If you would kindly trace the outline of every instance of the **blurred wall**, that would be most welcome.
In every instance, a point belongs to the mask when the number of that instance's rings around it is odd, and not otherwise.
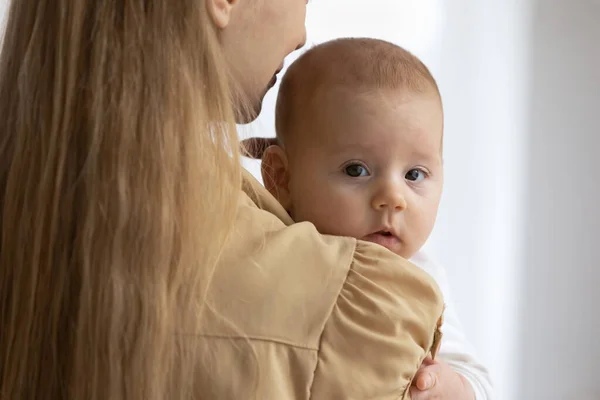
[[[600,28],[600,0],[537,0],[532,19],[532,61],[529,142],[526,168],[522,171],[528,182],[526,209],[526,250],[522,278],[522,309],[519,330],[521,360],[519,394],[521,399],[600,400],[600,308]]]

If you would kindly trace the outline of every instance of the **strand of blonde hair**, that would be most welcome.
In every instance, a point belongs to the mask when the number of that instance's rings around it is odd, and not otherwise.
[[[195,388],[193,376],[199,358],[189,334],[200,332],[202,309],[213,269],[233,223],[240,184],[237,141],[227,77],[215,30],[206,14],[204,0],[131,0],[12,0],[0,61],[0,327],[0,398],[95,399],[170,399],[201,398],[201,388]]]

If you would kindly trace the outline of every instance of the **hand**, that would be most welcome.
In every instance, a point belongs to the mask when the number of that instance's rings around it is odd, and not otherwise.
[[[423,363],[416,375],[410,390],[412,400],[475,400],[475,394],[470,384],[463,376],[452,370],[450,366],[442,361],[438,360],[433,360],[428,357]]]
[[[266,149],[271,146],[277,144],[277,138],[269,138],[255,137],[241,141],[241,147],[242,155],[252,158],[257,159],[262,159],[263,154]]]

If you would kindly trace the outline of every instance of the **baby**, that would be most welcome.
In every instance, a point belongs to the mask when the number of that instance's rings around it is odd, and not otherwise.
[[[408,52],[394,44],[374,39],[338,39],[312,48],[291,65],[282,82],[277,102],[276,119],[277,144],[266,149],[263,155],[262,173],[265,186],[278,200],[296,222],[310,221],[321,233],[353,237],[376,243],[407,259],[415,257],[430,235],[435,222],[443,187],[443,114],[441,98],[436,82],[424,64]],[[427,359],[419,371],[411,389],[412,400],[447,399],[454,400],[487,399],[489,384],[487,372],[468,355],[454,349],[444,352],[444,344],[436,360]],[[459,326],[457,335],[464,340]]]

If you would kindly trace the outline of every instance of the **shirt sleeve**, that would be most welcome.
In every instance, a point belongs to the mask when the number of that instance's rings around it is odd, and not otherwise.
[[[442,296],[435,282],[423,271],[380,246],[359,241],[347,277],[322,333],[317,366],[311,391],[311,399],[404,399],[414,376],[431,348],[435,330],[443,308]]]
[[[472,387],[476,396],[476,400],[491,400],[495,398],[492,383],[488,371],[478,360],[475,349],[466,337],[455,307],[445,269],[441,266],[434,263],[425,252],[420,251],[410,260],[431,275],[437,283],[444,296],[445,302],[444,324],[442,327],[443,337],[438,357],[449,365],[455,371],[465,377]]]

